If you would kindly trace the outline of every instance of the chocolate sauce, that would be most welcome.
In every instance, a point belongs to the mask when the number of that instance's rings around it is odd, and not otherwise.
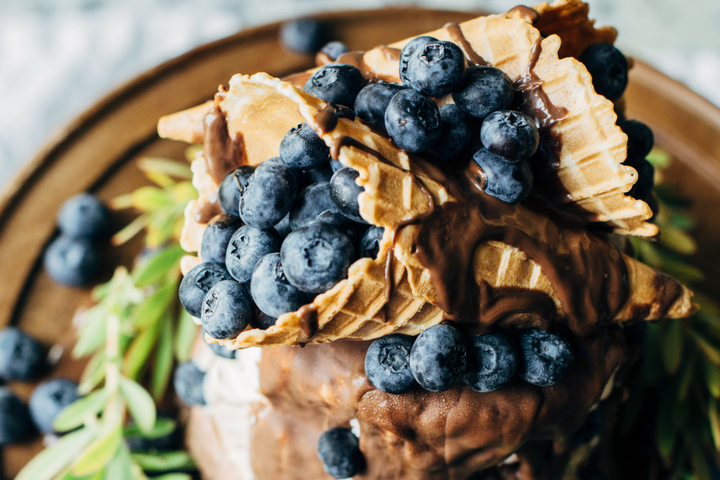
[[[345,106],[339,106],[331,103],[326,107],[319,111],[315,118],[315,122],[322,135],[332,131],[337,125],[339,118],[345,118],[351,120],[355,120],[355,115],[352,109]]]
[[[472,46],[465,37],[460,26],[455,23],[447,23],[444,27],[448,32],[453,41],[461,47],[465,54],[468,64],[471,65],[485,66],[490,64],[485,59],[474,50]]]
[[[683,292],[682,285],[668,276],[658,271],[656,271],[654,280],[656,293],[652,303],[655,304],[660,305],[660,311],[656,314],[656,318],[661,319],[665,317],[670,307],[679,299]]]
[[[540,17],[539,13],[535,10],[529,7],[523,5],[519,5],[507,11],[507,15],[512,15],[517,12],[527,23],[533,24],[538,21]]]
[[[318,322],[317,308],[313,303],[302,306],[297,312],[300,322],[302,336],[299,342],[301,345],[307,343],[316,333],[319,327]]]
[[[230,138],[225,114],[220,107],[220,103],[224,98],[227,92],[221,87],[219,92],[215,96],[214,107],[212,111],[206,115],[203,123],[205,140],[202,148],[208,171],[215,183],[219,185],[225,176],[233,170],[246,163],[244,140],[241,132],[237,132],[235,139]]]
[[[534,118],[540,129],[546,130],[559,121],[565,118],[569,114],[568,110],[561,106],[554,105],[549,99],[546,93],[542,88],[543,81],[537,76],[534,70],[542,52],[542,37],[539,37],[532,48],[530,61],[527,69],[525,73],[515,84],[515,88],[521,92],[523,96],[523,103],[522,108],[523,112]]]
[[[312,72],[303,71],[305,72],[301,72],[292,74],[286,76],[280,79],[290,84],[299,89],[303,89],[308,80],[313,76]]]
[[[209,201],[205,203],[201,203],[199,209],[196,213],[194,217],[195,221],[201,224],[208,224],[211,219],[218,215],[223,213],[218,200],[218,196],[217,192],[210,197]]]

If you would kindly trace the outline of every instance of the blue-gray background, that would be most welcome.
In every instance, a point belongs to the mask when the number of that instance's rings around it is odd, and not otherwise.
[[[505,11],[521,0],[417,0],[413,1],[377,0],[0,0],[0,189],[52,133],[106,92],[140,72],[200,44],[226,36],[246,27],[321,11],[401,5],[413,5],[462,10],[477,9]],[[592,16],[601,24],[615,26],[620,31],[619,46],[629,54],[645,60],[720,105],[720,0],[590,0]]]

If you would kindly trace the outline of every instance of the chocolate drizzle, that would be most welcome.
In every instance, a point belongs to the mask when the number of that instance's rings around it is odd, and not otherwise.
[[[315,118],[315,124],[322,135],[332,131],[337,125],[339,118],[345,118],[351,120],[351,121],[355,119],[355,115],[352,109],[345,106],[339,106],[331,103],[323,109],[319,111]]]
[[[472,45],[468,42],[464,35],[460,26],[456,23],[447,23],[444,27],[448,32],[453,41],[461,47],[465,54],[468,64],[472,65],[483,66],[490,65],[487,61],[473,49]]]
[[[523,103],[522,108],[523,112],[534,118],[540,129],[547,130],[559,121],[564,119],[569,113],[567,109],[561,106],[554,105],[549,99],[546,93],[542,88],[543,81],[537,75],[534,70],[542,52],[542,37],[539,37],[536,41],[532,48],[530,61],[527,69],[525,73],[515,84],[515,88],[523,94]]]
[[[539,13],[535,10],[529,7],[522,5],[518,5],[507,12],[507,16],[511,16],[517,12],[527,23],[533,24],[538,21],[540,17]]]
[[[208,171],[215,183],[219,185],[225,176],[233,170],[246,163],[244,140],[241,133],[237,131],[235,139],[230,138],[225,114],[220,107],[220,103],[225,97],[227,93],[221,86],[219,91],[215,96],[213,110],[206,115],[203,123],[205,140],[202,148]]]
[[[302,345],[306,344],[315,334],[319,328],[318,321],[317,308],[314,303],[302,306],[297,312],[299,318],[302,336],[298,342]]]

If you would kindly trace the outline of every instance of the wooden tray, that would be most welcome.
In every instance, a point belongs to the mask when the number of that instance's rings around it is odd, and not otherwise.
[[[0,326],[15,324],[47,344],[70,342],[69,327],[74,310],[87,298],[87,291],[63,288],[52,283],[41,269],[40,262],[44,246],[54,234],[56,213],[63,200],[81,191],[92,191],[106,200],[147,183],[133,161],[147,155],[181,159],[186,145],[157,138],[155,130],[158,117],[198,104],[210,98],[219,84],[226,83],[234,73],[264,71],[278,77],[311,66],[314,59],[287,54],[278,43],[279,23],[249,30],[201,47],[151,70],[113,92],[55,135],[0,196]],[[709,278],[703,290],[712,294],[720,288],[720,216],[709,213],[720,203],[720,111],[698,95],[640,62],[635,62],[627,95],[628,116],[645,122],[654,130],[657,142],[679,159],[669,176],[694,203],[692,208],[698,221],[697,238],[700,249],[697,256]],[[361,50],[440,27],[446,23],[463,21],[478,14],[404,8],[326,14],[318,17],[329,24],[334,38],[344,41],[352,50]],[[41,441],[25,445],[9,447],[2,452],[2,473],[11,479],[26,462],[42,448]],[[80,364],[64,359],[53,375],[79,377]],[[128,265],[140,244],[132,243],[116,251],[115,260]],[[30,397],[34,384],[12,384],[22,397]]]

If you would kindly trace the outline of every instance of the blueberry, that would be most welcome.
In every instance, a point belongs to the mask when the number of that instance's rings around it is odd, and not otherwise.
[[[624,164],[633,168],[637,171],[638,179],[631,189],[627,194],[635,198],[642,199],[650,195],[654,187],[654,167],[645,158],[629,158],[624,163]]]
[[[226,280],[232,280],[233,278],[223,265],[213,263],[205,262],[191,269],[185,276],[181,282],[179,289],[179,299],[186,311],[196,318],[200,318],[202,310],[202,303],[206,293],[215,285],[221,281]]]
[[[362,119],[376,124],[385,127],[385,113],[392,97],[397,93],[405,89],[401,86],[383,81],[370,84],[363,88],[358,95],[355,101],[354,109],[357,116]]]
[[[484,121],[481,128],[481,141],[487,150],[509,161],[517,161],[530,158],[537,151],[539,144],[539,133],[533,119],[522,113],[509,110],[502,110],[490,114]]]
[[[279,223],[275,225],[274,229],[277,231],[281,238],[283,238],[289,234],[292,230],[290,222],[290,211]]]
[[[454,327],[444,324],[439,324],[431,327],[422,332],[417,338],[412,348],[410,356],[410,364],[414,378],[423,388],[430,391],[439,392],[448,390],[458,383],[465,373],[467,362],[467,351],[466,342],[462,334]]]
[[[331,190],[331,186],[329,182],[321,182],[305,188],[298,195],[297,199],[290,212],[290,225],[293,231],[304,226],[310,222],[315,220],[319,214],[327,210],[335,211],[336,209],[330,194]]]
[[[410,354],[415,338],[406,335],[394,334],[377,339],[370,346],[366,354],[364,366],[367,377],[371,384],[383,392],[394,394],[401,394],[406,392],[416,383],[410,367]]]
[[[520,202],[528,196],[532,188],[533,178],[532,170],[527,161],[509,162],[485,149],[481,149],[474,154],[473,159],[483,171],[486,177],[485,193],[507,203],[514,204]]]
[[[304,123],[292,128],[283,138],[280,144],[280,157],[287,166],[294,171],[312,169],[326,165],[329,154],[329,148],[325,143],[307,123]]]
[[[464,83],[458,91],[452,93],[452,98],[457,106],[474,117],[484,120],[490,114],[496,111],[510,108],[514,95],[514,88],[511,80],[503,71],[494,67],[480,66],[467,69]]]
[[[43,257],[44,268],[46,272],[54,282],[65,286],[78,287],[88,286],[98,280],[102,272],[100,253],[92,243],[86,239],[69,237],[62,235],[50,243]]]
[[[625,56],[616,48],[612,45],[607,43],[596,43],[587,48],[582,54],[579,59],[586,67],[592,78],[593,85],[597,93],[612,101],[616,100],[622,96],[628,84],[628,65]]]
[[[574,356],[567,341],[558,335],[538,329],[529,329],[519,337],[518,342],[520,357],[518,372],[519,377],[531,384],[543,387],[555,385],[563,378],[573,362]]]
[[[309,55],[316,53],[323,45],[327,40],[327,33],[325,27],[318,21],[311,19],[300,19],[298,20],[290,21],[283,24],[280,31],[280,38],[284,47],[296,52]]]
[[[415,153],[429,150],[439,142],[442,136],[442,125],[438,107],[433,101],[414,90],[406,89],[393,96],[385,113],[385,124],[388,132],[392,139],[399,147],[408,152]]]
[[[181,402],[187,407],[200,406],[206,405],[203,389],[203,384],[205,377],[205,373],[192,361],[187,361],[178,365],[175,370],[173,383],[175,391]]]
[[[46,366],[46,355],[45,350],[40,343],[30,336],[22,331],[14,327],[8,327],[0,331],[0,378],[6,381],[26,381],[39,377],[43,372]]]
[[[234,280],[223,280],[212,287],[204,297],[201,318],[203,328],[212,337],[216,339],[229,339],[237,337],[245,328],[248,324],[252,314],[252,300],[246,287]]]
[[[158,437],[150,438],[138,435],[132,432],[126,432],[125,439],[131,451],[136,452],[152,452],[176,450],[181,447],[183,441],[181,429],[175,428],[173,431],[166,435]],[[158,420],[163,419],[175,421],[173,416],[158,414]],[[130,427],[134,427],[136,422],[130,422]]]
[[[343,42],[337,41],[331,41],[323,46],[320,51],[328,56],[331,60],[335,61],[342,55],[351,51]]]
[[[228,245],[225,261],[226,266],[230,274],[239,282],[244,283],[249,282],[256,264],[261,258],[270,253],[279,252],[282,243],[282,239],[275,229],[262,230],[246,225],[239,228],[233,235]]]
[[[81,193],[72,197],[64,202],[60,209],[57,219],[59,228],[63,235],[73,238],[96,239],[106,235],[109,231],[110,226],[108,209],[102,204],[98,198],[93,195],[85,193]]]
[[[229,215],[219,215],[211,220],[204,232],[200,252],[200,257],[206,262],[225,264],[226,254],[230,240],[235,232],[241,224],[239,218]]]
[[[308,170],[304,172],[308,186],[317,183],[326,182],[330,181],[334,173],[330,166],[328,162],[326,165],[312,169]]]
[[[322,293],[330,289],[341,280],[347,278],[347,271],[354,258],[354,248],[348,237],[335,228],[325,223],[319,222],[312,222],[306,226],[296,230],[286,237],[281,248],[281,258],[288,281],[302,291],[312,293]]]
[[[265,330],[274,325],[275,325],[277,318],[268,315],[264,313],[256,306],[253,312],[253,316],[250,321],[250,326],[253,328]]]
[[[471,122],[472,118],[455,104],[449,104],[440,108],[440,114],[442,125],[442,137],[438,144],[433,148],[433,152],[444,161],[456,166],[459,166],[460,155],[469,147],[472,139]]]
[[[350,429],[337,427],[327,430],[320,437],[318,445],[318,455],[323,464],[324,470],[333,477],[339,479],[343,479],[353,477],[362,471],[365,466],[365,459],[359,447],[359,440]]]
[[[409,63],[411,59],[417,52],[420,49],[429,43],[438,42],[437,38],[429,36],[419,36],[409,41],[402,49],[399,60],[399,75],[403,84],[409,84],[409,80],[407,76],[409,68]]]
[[[78,391],[78,384],[69,379],[61,378],[57,378],[39,384],[32,394],[29,403],[29,411],[33,422],[39,431],[45,434],[49,434],[54,432],[53,423],[60,413],[67,407],[80,398]]]
[[[335,211],[326,210],[317,216],[315,222],[320,222],[325,223],[337,229],[348,237],[355,248],[359,247],[360,239],[368,227],[365,223],[361,224],[352,220],[345,216]]]
[[[439,97],[457,90],[462,84],[465,71],[465,56],[461,49],[454,43],[445,41],[435,41],[418,46],[414,49],[413,53],[407,56],[407,62],[402,79],[403,83],[425,95]]]
[[[379,253],[380,245],[385,230],[381,227],[371,226],[365,233],[361,239],[359,249],[359,258],[367,257],[375,259]]]
[[[489,392],[497,390],[509,383],[516,373],[517,365],[517,355],[515,347],[507,336],[501,332],[484,335],[472,335],[468,342],[468,365],[463,381],[474,390],[480,392]]]
[[[333,172],[334,173],[339,170],[346,167],[339,161],[331,158],[330,161],[330,165]]]
[[[638,121],[630,120],[618,124],[626,135],[628,136],[627,157],[633,159],[645,158],[650,152],[654,145],[654,136],[652,130],[646,125]]]
[[[231,350],[224,346],[218,343],[209,343],[208,345],[212,352],[219,357],[229,359],[235,359],[235,351]],[[203,328],[201,335],[204,340],[206,331]]]
[[[349,167],[346,167],[336,172],[332,177],[330,184],[331,185],[330,196],[338,212],[357,222],[367,222],[360,216],[358,197],[365,189],[355,182],[359,176],[359,172]]]
[[[218,195],[219,203],[223,212],[228,215],[239,217],[239,204],[242,192],[248,184],[250,177],[255,170],[255,166],[245,165],[231,172],[224,178],[219,187]]]
[[[251,294],[258,308],[267,315],[276,318],[285,313],[295,311],[312,300],[312,296],[299,290],[287,281],[279,253],[273,253],[263,257],[254,270],[251,282]]]
[[[323,67],[315,73],[306,83],[304,87],[304,91],[321,99],[331,103],[350,107],[354,106],[355,100],[362,87],[364,82],[364,78],[360,70],[353,66],[345,64],[331,64]]]
[[[20,442],[28,439],[33,429],[27,406],[7,387],[0,387],[0,446],[3,446]]]
[[[297,181],[293,173],[280,162],[263,162],[254,172],[241,196],[239,212],[244,223],[251,226],[262,229],[268,229],[280,222],[290,210],[297,194]]]

